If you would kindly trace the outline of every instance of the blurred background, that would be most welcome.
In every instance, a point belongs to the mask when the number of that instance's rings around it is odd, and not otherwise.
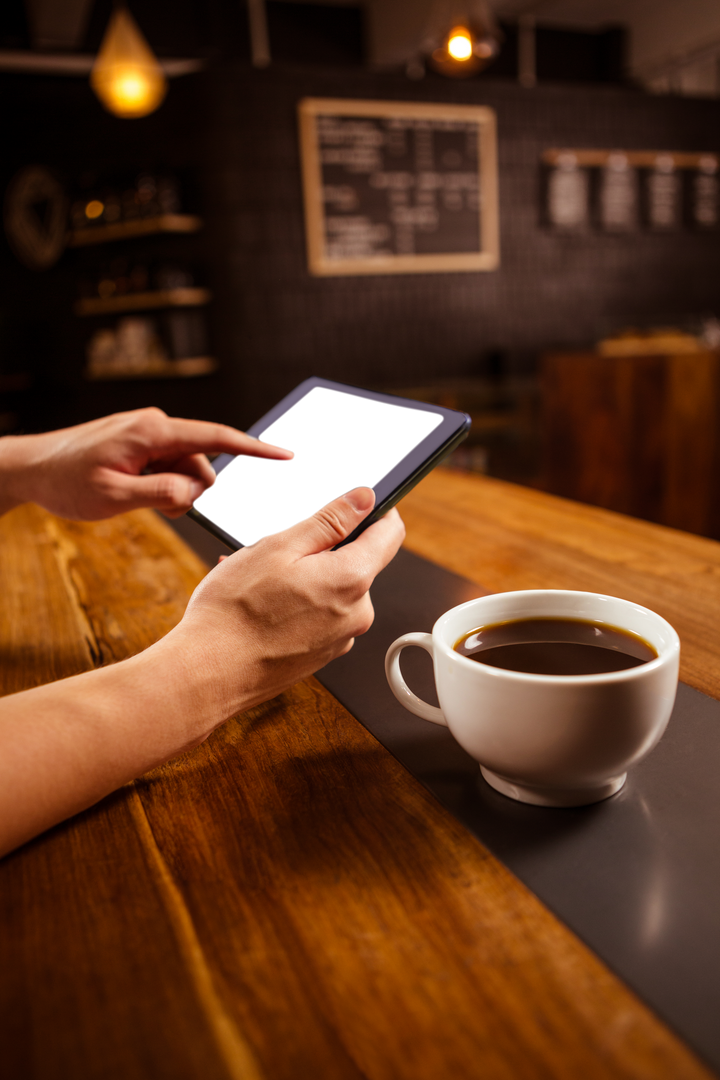
[[[473,435],[451,463],[720,538],[719,476],[720,220],[720,6],[710,0],[490,0],[324,0],[151,0],[119,6],[107,0],[5,0],[0,13],[0,73],[4,231],[0,254],[0,433],[40,431],[151,403],[172,413],[248,426],[302,379],[316,375],[463,408],[474,416]],[[305,97],[488,106],[497,118],[500,262],[493,270],[315,276],[308,270],[297,105]],[[113,99],[112,71],[132,50],[148,87],[127,86]],[[467,57],[452,43],[467,34]]]

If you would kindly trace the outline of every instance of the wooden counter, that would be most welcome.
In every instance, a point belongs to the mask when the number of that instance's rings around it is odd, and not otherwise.
[[[553,915],[430,796],[313,678],[279,698],[231,721],[198,750],[146,776],[5,859],[0,865],[0,1003],[3,1074],[9,1078],[187,1078],[247,1080],[401,1080],[565,1078],[701,1078],[711,1074]],[[720,646],[714,624],[720,598],[720,544],[482,478],[437,471],[403,502],[409,548],[492,589],[546,586],[597,589],[649,603],[678,627],[683,643],[683,679],[720,697]],[[0,615],[3,692],[7,693],[126,657],[153,642],[180,618],[189,594],[206,569],[158,517],[143,511],[95,525],[62,522],[31,506],[0,519],[5,590]]]

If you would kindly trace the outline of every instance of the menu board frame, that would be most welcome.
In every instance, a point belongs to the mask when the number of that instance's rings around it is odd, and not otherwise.
[[[497,268],[500,263],[496,119],[494,110],[485,106],[323,98],[305,98],[298,103],[298,110],[308,264],[310,273],[317,276],[327,276],[488,271]],[[318,116],[341,116],[439,121],[457,121],[476,123],[478,130],[478,179],[481,210],[477,251],[388,255],[350,258],[328,258],[326,254],[326,234],[321,161],[316,121]]]

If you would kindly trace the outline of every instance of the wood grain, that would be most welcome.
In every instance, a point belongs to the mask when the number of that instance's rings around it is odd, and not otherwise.
[[[121,791],[92,810],[55,829],[0,862],[0,1032],[2,1044],[2,1076],[8,1080],[50,1080],[152,1078],[216,1077],[225,1079],[230,1074],[168,914],[166,899],[154,876],[149,852],[128,808],[133,789]]]
[[[137,828],[136,795],[131,786],[0,862],[0,1026],[2,1037],[2,1073],[8,1080],[151,1077],[248,1077],[227,1067],[227,1057],[178,937],[146,835]],[[207,570],[154,513],[139,513],[91,526],[57,520],[36,507],[26,505],[0,519],[4,603],[0,607],[0,692],[8,693],[45,683],[139,651],[169,629],[181,616],[191,589]]]
[[[0,546],[3,588],[0,606],[0,693],[11,693],[87,670],[93,666],[93,636],[84,612],[69,592],[66,576],[60,571],[54,542],[47,530],[48,515],[34,506],[26,506],[0,518]]]
[[[322,1077],[422,1078],[453,1077],[675,1077],[708,1075],[634,997],[500,864],[419,785],[318,683],[312,681],[230,723],[191,759],[161,769],[138,786],[154,834],[175,880],[180,881],[222,998],[270,1077],[291,1080],[312,1060]],[[178,821],[178,806],[193,804],[195,844]]]
[[[611,973],[409,775],[314,679],[230,722],[199,749],[145,777],[0,862],[0,1009],[4,1073],[20,1078],[143,1078],[379,1080],[457,1078],[708,1078],[708,1071]],[[0,641],[6,662],[5,692],[126,656],[146,646],[176,621],[204,568],[159,518],[144,511],[94,526],[58,521],[33,508],[22,508],[0,521],[5,582]],[[404,504],[410,546],[485,582],[519,588],[531,548],[542,574],[555,559],[562,580],[562,552],[571,556],[564,582],[600,566],[621,585],[625,569],[617,551],[639,564],[661,548],[665,533],[544,496],[446,472],[429,478]]]

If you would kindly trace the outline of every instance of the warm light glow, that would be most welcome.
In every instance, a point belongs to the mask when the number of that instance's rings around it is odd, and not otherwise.
[[[473,44],[471,36],[469,32],[463,28],[456,28],[450,34],[447,45],[447,51],[453,59],[460,61],[466,61],[473,55]]]
[[[126,118],[141,117],[153,112],[161,103],[167,91],[167,85],[162,69],[134,20],[127,10],[121,7],[115,10],[110,20],[91,74],[91,85],[103,105],[115,115]]]
[[[104,210],[104,204],[99,200],[90,200],[85,207],[85,214],[87,218],[92,220],[101,216]]]

